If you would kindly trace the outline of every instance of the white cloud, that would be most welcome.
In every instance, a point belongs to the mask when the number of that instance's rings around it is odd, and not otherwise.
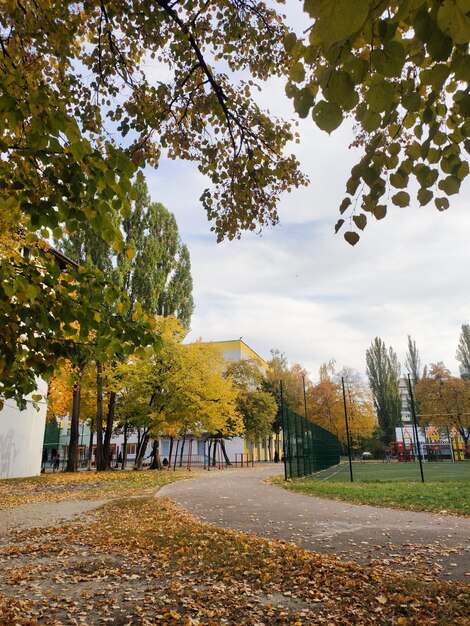
[[[391,206],[385,219],[377,223],[372,217],[357,247],[351,248],[341,236],[332,234],[350,169],[359,157],[358,151],[347,149],[353,136],[349,125],[330,136],[318,131],[308,119],[300,122],[301,144],[293,147],[312,183],[308,188],[286,194],[280,206],[281,225],[265,231],[261,237],[246,233],[241,240],[217,244],[198,200],[206,183],[192,164],[164,161],[157,172],[147,172],[152,197],[162,202],[176,215],[181,234],[191,253],[196,307],[190,337],[217,340],[242,337],[250,346],[267,359],[271,348],[280,348],[292,362],[302,362],[315,378],[321,361],[335,358],[338,366],[349,365],[365,372],[365,351],[375,336],[379,336],[396,350],[403,364],[409,333],[416,340],[423,363],[442,361],[455,373],[459,372],[455,355],[461,324],[469,322],[470,212],[467,207],[468,183],[446,213],[439,213],[432,207],[399,209]],[[272,81],[260,94],[260,104],[268,104],[275,114],[292,115],[291,105],[283,95],[282,81]]]

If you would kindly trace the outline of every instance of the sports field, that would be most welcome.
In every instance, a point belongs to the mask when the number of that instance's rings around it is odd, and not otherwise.
[[[352,466],[354,482],[408,482],[421,481],[420,467],[418,462],[410,462],[404,463],[392,462],[388,463],[369,461],[353,461]],[[423,468],[424,478],[426,482],[470,481],[470,461],[461,461],[459,462],[423,462]],[[335,482],[350,482],[350,470],[348,461],[339,465],[309,476],[309,480]]]
[[[354,482],[350,482],[350,471],[348,461],[303,478],[284,481],[283,477],[276,477],[271,481],[290,490],[315,496],[338,499],[356,503],[412,510],[450,513],[468,516],[470,512],[470,498],[468,497],[470,481],[470,461],[431,463],[423,462],[424,485],[421,481],[419,462],[399,463],[395,462],[387,463],[368,461],[362,462],[353,462],[353,478]]]

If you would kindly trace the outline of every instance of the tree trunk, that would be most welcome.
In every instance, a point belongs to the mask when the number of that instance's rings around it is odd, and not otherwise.
[[[180,441],[178,439],[177,441],[175,454],[173,470],[175,471],[176,470],[176,466],[178,454],[179,446]]]
[[[149,439],[148,430],[147,430],[142,434],[136,457],[134,466],[134,470],[141,470],[144,458],[145,453]]]
[[[93,445],[94,425],[94,421],[92,418],[90,421],[90,437],[89,441],[88,460],[88,469],[91,469],[92,453],[93,449]]]
[[[211,455],[212,439],[209,439],[207,443],[208,443],[207,462],[207,466],[208,472],[210,469],[210,461]]]
[[[107,416],[106,425],[103,448],[104,465],[104,469],[107,470],[111,469],[111,450],[110,446],[114,423],[115,408],[116,402],[116,392],[111,392],[109,398]]]
[[[216,439],[214,440],[213,441],[213,453],[212,466],[215,467],[216,465],[216,460],[217,448],[218,440]]]
[[[225,460],[225,462],[227,466],[231,466],[232,465],[231,461],[230,461],[225,448],[225,443],[224,439],[221,439],[220,442],[222,453]]]
[[[163,465],[162,465],[160,457],[160,452],[159,441],[157,438],[153,443],[153,458],[152,463],[150,467],[150,469],[159,470],[163,469]]]
[[[180,453],[180,458],[179,465],[180,469],[182,467],[183,459],[183,454],[186,441],[185,436],[182,441],[182,443]]]
[[[169,456],[168,461],[168,470],[172,469],[171,468],[172,451],[173,451],[174,440],[173,436],[170,436]]]
[[[80,384],[76,382],[73,388],[73,397],[72,406],[71,425],[69,447],[66,469],[67,472],[78,472],[79,435],[80,402],[81,396],[81,389]]]
[[[124,426],[124,436],[122,452],[122,460],[121,469],[124,470],[126,465],[127,455],[127,450],[128,430],[128,426],[127,422]]]
[[[105,466],[103,450],[103,402],[102,369],[102,364],[100,361],[96,361],[97,374],[96,379],[97,392],[96,429],[97,440],[96,443],[96,455],[95,453],[96,469],[101,472]]]

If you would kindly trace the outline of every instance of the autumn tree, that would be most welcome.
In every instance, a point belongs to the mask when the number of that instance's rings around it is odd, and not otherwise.
[[[174,316],[158,319],[158,327],[162,342],[161,349],[157,353],[147,350],[130,358],[128,362],[118,365],[118,376],[121,387],[117,409],[121,420],[125,418],[144,429],[135,465],[140,468],[147,444],[152,440],[157,441],[164,434],[168,433],[182,437],[208,435],[231,436],[243,433],[244,427],[236,405],[237,391],[231,380],[224,378],[225,362],[221,354],[215,347],[200,341],[190,344],[181,343],[186,333],[181,324]]]
[[[107,304],[108,309],[120,311],[126,320],[131,321],[135,313],[142,311],[149,316],[177,314],[187,327],[193,310],[192,287],[189,252],[186,247],[181,243],[175,218],[163,205],[151,202],[144,178],[139,174],[131,190],[135,200],[130,202],[130,213],[122,222],[121,227],[124,232],[124,249],[119,254],[88,225],[76,233],[68,236],[62,241],[62,250],[81,266],[99,270],[126,298]],[[117,390],[109,389],[107,395],[107,404],[103,404],[103,366],[108,373],[116,364],[95,358],[97,371],[96,467],[99,471],[109,469],[111,461],[111,438],[113,433]],[[78,415],[75,411],[72,416],[72,424],[70,450],[74,451],[78,444]],[[115,209],[112,214],[114,223],[123,218]],[[117,380],[111,376],[110,380]]]
[[[218,239],[237,237],[242,229],[252,230],[278,220],[276,206],[282,192],[304,183],[296,158],[285,153],[286,144],[294,138],[289,125],[264,113],[251,98],[255,83],[286,71],[289,62],[282,43],[286,30],[279,13],[260,2],[187,2],[175,4],[162,0],[155,3],[129,2],[80,3],[54,0],[47,3],[26,0],[4,3],[0,17],[0,108],[3,120],[0,131],[0,177],[2,181],[2,212],[9,214],[8,232],[11,237],[19,226],[25,228],[27,245],[34,246],[38,230],[44,238],[78,234],[87,225],[118,252],[124,249],[123,233],[114,215],[129,216],[132,181],[138,167],[157,166],[162,154],[195,162],[209,183],[200,199]],[[58,357],[74,357],[57,320],[78,321],[85,335],[93,328],[110,349],[120,343],[126,353],[139,333],[137,344],[152,340],[134,322],[96,315],[95,290],[102,301],[104,291],[113,302],[121,294],[80,270],[71,279],[80,282],[79,294],[56,273],[52,259],[40,273],[31,262],[7,253],[0,264],[0,321],[3,331],[1,357],[3,366],[1,391],[4,397],[15,397],[19,402],[34,388],[36,376],[50,377]],[[166,71],[154,73],[149,66],[155,58]],[[77,307],[77,300],[90,306]]]
[[[462,378],[470,380],[470,324],[462,324],[456,356],[457,361],[460,363],[460,371]]]
[[[321,365],[319,369],[319,381],[309,387],[307,394],[308,415],[312,421],[333,433],[338,435],[343,420],[344,422],[344,411],[342,405],[342,399],[340,383],[334,379],[335,371],[335,364],[333,360]]]
[[[244,432],[250,439],[254,443],[270,436],[273,430],[273,424],[277,414],[278,407],[274,395],[263,389],[263,382],[264,376],[255,360],[245,359],[229,364],[225,372],[225,376],[233,381],[238,391],[237,402],[237,408],[244,421]]]
[[[333,433],[347,446],[347,442],[342,385],[344,379],[346,395],[346,407],[349,422],[351,438],[354,446],[359,448],[361,441],[372,435],[377,426],[377,417],[374,408],[370,390],[357,371],[349,367],[343,367],[338,373],[335,368],[335,362],[332,360],[321,365],[319,371],[319,382],[309,387],[307,394],[308,414],[312,421]]]
[[[432,425],[443,429],[453,425],[459,432],[467,449],[470,435],[470,381],[459,377],[452,376],[449,370],[441,363],[431,364],[428,377],[421,379],[416,386],[415,393],[420,405],[420,424],[425,425]]]
[[[344,387],[351,445],[354,449],[360,449],[364,440],[372,437],[378,426],[377,418],[377,414],[375,410],[371,390],[366,384],[357,370],[350,367],[344,366],[335,376],[335,380],[342,385],[344,382]],[[347,439],[346,426],[343,408],[343,419],[340,420],[337,435],[342,442],[347,443]]]
[[[396,354],[391,347],[387,350],[386,346],[381,338],[377,337],[372,341],[370,348],[366,352],[367,373],[383,441],[387,445],[395,436],[395,427],[399,425],[401,412],[401,401],[399,389],[400,368]]]
[[[265,377],[262,382],[262,389],[268,392],[275,398],[277,406],[277,412],[272,427],[275,434],[275,453],[280,459],[280,434],[282,427],[282,405],[286,406],[292,410],[296,411],[303,414],[304,410],[303,388],[304,384],[304,379],[308,381],[307,372],[300,364],[291,365],[288,360],[285,354],[276,349],[271,349],[271,358],[268,362],[268,370]],[[281,380],[282,382],[282,399],[281,396]]]
[[[470,26],[468,3],[458,0],[389,0],[380,2],[340,0],[334,2],[306,0],[304,10],[310,18],[299,33],[290,32],[283,41],[291,58],[290,76],[285,90],[300,117],[311,115],[318,128],[331,133],[347,119],[354,121],[356,132],[355,146],[361,148],[363,155],[352,170],[339,211],[348,215],[337,222],[336,231],[345,226],[345,239],[354,246],[370,218],[383,219],[390,206],[407,207],[412,201],[408,190],[412,180],[417,182],[417,201],[421,207],[432,202],[440,212],[450,207],[448,197],[458,193],[462,182],[468,175],[470,96],[468,91]]]

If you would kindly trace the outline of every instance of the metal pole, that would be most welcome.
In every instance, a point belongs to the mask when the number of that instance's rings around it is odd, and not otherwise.
[[[352,464],[351,451],[349,431],[349,427],[347,413],[346,395],[345,392],[344,377],[341,377],[342,384],[343,398],[344,409],[346,429],[347,440],[348,450],[349,463],[350,473],[350,481],[353,482],[353,475]]]
[[[283,450],[284,466],[284,470],[285,480],[289,479],[288,478],[287,473],[287,455],[286,436],[285,417],[284,413],[283,390],[283,384],[281,379],[280,381],[280,389],[281,411],[281,417],[283,436]]]
[[[421,479],[424,484],[424,476],[422,462],[420,446],[417,425],[415,409],[414,401],[411,382],[410,374],[408,374],[408,382],[411,404],[411,410],[416,441],[420,468]]]
[[[308,469],[306,473],[311,474],[312,472],[312,453],[313,451],[310,445],[310,426],[307,415],[307,403],[306,396],[305,377],[306,376],[302,375],[303,385],[304,409],[305,420],[306,420],[304,435],[306,435],[307,453],[307,463]],[[305,471],[305,454],[304,456],[304,473]]]

